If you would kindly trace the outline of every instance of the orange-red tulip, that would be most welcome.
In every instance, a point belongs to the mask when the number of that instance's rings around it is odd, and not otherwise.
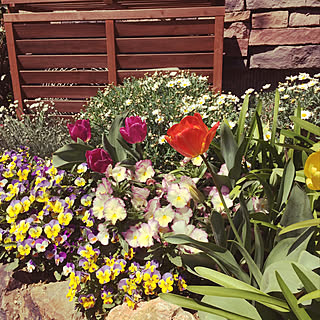
[[[170,145],[177,151],[181,154],[186,157],[192,158],[202,154],[208,150],[209,146],[213,139],[216,133],[219,123],[218,121],[210,130],[204,123],[200,114],[195,112],[194,116],[187,116],[181,120],[181,122],[172,126],[167,132],[165,138]]]

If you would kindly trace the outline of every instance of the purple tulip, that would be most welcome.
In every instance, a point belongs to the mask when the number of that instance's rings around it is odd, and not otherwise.
[[[141,120],[142,119],[138,116],[130,116],[132,117],[127,117],[125,120],[125,127],[121,127],[120,129],[120,133],[126,142],[130,143],[131,144],[135,144],[141,142],[146,138],[147,132],[147,127],[146,122]]]
[[[88,142],[91,138],[91,130],[89,120],[88,120],[82,119],[84,120],[78,120],[73,124],[67,124],[68,129],[71,137],[75,142],[77,142],[77,138],[79,138],[85,142]]]
[[[106,172],[108,166],[113,163],[113,162],[108,152],[103,149],[99,148],[98,148],[91,151],[90,150],[86,151],[86,155],[87,163],[90,169],[97,172],[104,173]]]

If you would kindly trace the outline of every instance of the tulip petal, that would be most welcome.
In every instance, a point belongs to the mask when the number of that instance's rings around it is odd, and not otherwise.
[[[304,168],[304,174],[306,175],[307,179],[306,178],[306,183],[309,189],[316,190],[320,190],[320,151],[311,154],[307,159]]]
[[[203,151],[202,153],[206,152],[208,150],[211,143],[213,139],[216,134],[216,132],[220,124],[220,122],[217,122],[209,131],[206,137],[205,142],[203,146]]]
[[[132,141],[134,141],[131,143],[138,143],[144,141],[147,132],[144,129],[140,123],[134,123],[136,124],[132,124],[130,128],[129,126],[129,135]]]
[[[168,142],[173,148],[184,156],[192,158],[197,156],[202,153],[202,144],[205,139],[206,133],[198,128],[187,128],[178,134],[173,137],[167,136],[165,137]]]

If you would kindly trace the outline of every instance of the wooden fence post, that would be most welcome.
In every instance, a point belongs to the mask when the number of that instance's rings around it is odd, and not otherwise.
[[[105,21],[106,33],[107,54],[108,74],[108,82],[109,84],[113,83],[116,87],[117,83],[117,76],[116,55],[116,48],[115,39],[114,24],[114,20],[107,20]]]
[[[12,82],[14,97],[15,100],[18,100],[18,107],[16,110],[17,116],[20,120],[23,113],[23,105],[19,74],[18,67],[17,57],[16,53],[15,42],[12,23],[10,22],[5,22],[5,26],[7,43],[8,52],[10,67],[10,71]]]
[[[214,47],[213,75],[213,90],[216,92],[221,92],[222,88],[222,82],[223,60],[223,50],[224,28],[224,16],[216,16],[215,18]]]

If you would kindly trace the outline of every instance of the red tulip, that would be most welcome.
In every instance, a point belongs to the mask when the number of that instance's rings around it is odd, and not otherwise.
[[[121,127],[120,129],[120,133],[126,142],[131,143],[129,144],[134,144],[142,142],[146,138],[147,132],[147,127],[146,122],[142,120],[139,116],[130,116],[132,117],[127,117],[125,120],[125,127]]]
[[[77,138],[79,138],[85,142],[88,142],[91,138],[91,130],[89,120],[82,119],[84,120],[78,120],[73,124],[67,124],[71,138],[76,142],[77,142]]]
[[[181,154],[186,157],[192,158],[202,154],[208,150],[209,146],[213,139],[216,133],[216,131],[220,123],[218,122],[209,130],[207,126],[204,123],[200,114],[195,112],[194,116],[187,116],[181,120],[181,122],[172,126],[167,132],[165,138],[170,145],[177,151]]]
[[[96,172],[105,173],[109,164],[112,164],[113,162],[108,152],[103,149],[99,148],[95,149],[86,151],[86,154],[85,154],[89,168]]]

